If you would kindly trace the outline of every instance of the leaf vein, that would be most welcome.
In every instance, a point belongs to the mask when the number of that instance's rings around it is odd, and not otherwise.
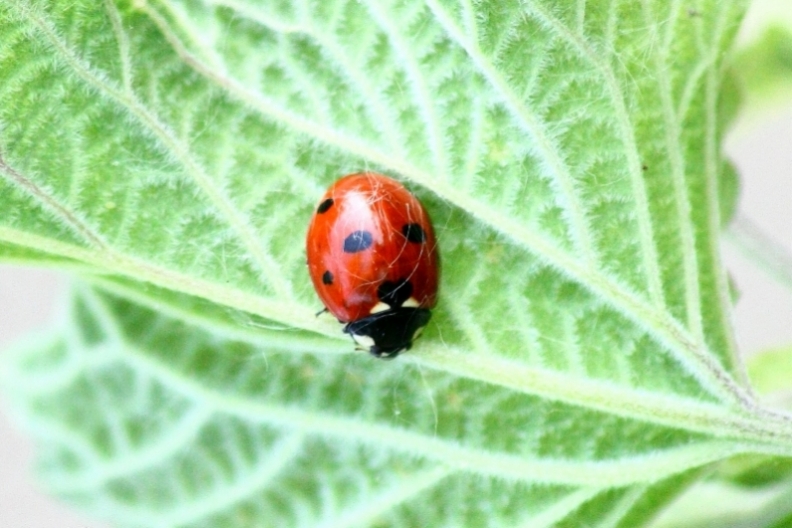
[[[454,473],[454,471],[442,465],[435,468],[418,472],[412,475],[399,477],[398,485],[382,491],[372,496],[367,496],[352,508],[338,513],[335,517],[323,519],[317,524],[315,528],[356,528],[369,525],[381,518],[384,513],[405,502],[416,497],[434,487],[441,481]]]
[[[459,471],[469,471],[482,475],[489,475],[515,481],[614,487],[657,479],[742,452],[756,449],[756,445],[727,440],[717,440],[698,442],[650,453],[597,461],[533,458],[529,456],[501,453],[461,445],[454,441],[430,436],[382,424],[361,422],[356,418],[315,412],[301,408],[252,400],[216,390],[176,372],[148,356],[142,351],[129,348],[129,353],[125,357],[134,368],[160,380],[172,389],[204,406],[257,423],[265,423],[316,436],[349,442],[367,444],[432,460]]]
[[[649,206],[649,200],[642,172],[636,140],[633,133],[633,129],[622,93],[619,87],[612,67],[591,48],[586,40],[571,32],[559,21],[537,3],[532,3],[531,7],[534,14],[543,24],[561,39],[577,49],[581,57],[598,71],[605,82],[613,107],[615,117],[618,124],[618,130],[624,144],[632,192],[636,202],[635,209],[638,222],[642,262],[646,274],[649,297],[658,310],[666,311],[659,265],[659,259],[654,240],[654,231]]]
[[[446,154],[448,141],[441,129],[439,120],[434,104],[434,99],[431,95],[425,78],[415,58],[415,53],[411,53],[408,45],[403,39],[399,32],[394,30],[395,26],[380,9],[379,0],[360,0],[370,13],[382,32],[387,36],[392,48],[401,61],[402,66],[410,82],[411,87],[423,118],[436,169],[443,174],[451,174],[451,168],[448,162]]]
[[[260,246],[252,226],[236,210],[233,204],[223,191],[214,184],[209,176],[192,156],[188,148],[174,135],[172,131],[134,97],[118,89],[102,75],[94,71],[79,58],[60,38],[47,20],[30,13],[30,17],[56,51],[78,76],[103,95],[122,105],[161,142],[164,147],[178,160],[196,184],[205,194],[236,232],[263,272],[262,278],[267,279],[266,283],[270,284],[278,295],[287,298],[292,298],[291,287],[281,273],[278,265],[270,255]]]
[[[692,226],[692,212],[685,174],[685,163],[684,156],[680,149],[680,139],[682,132],[675,110],[668,72],[670,66],[668,60],[669,49],[664,47],[653,54],[656,72],[655,78],[660,96],[661,113],[665,127],[665,149],[668,153],[671,167],[671,180],[673,185],[678,227],[682,242],[682,251],[684,271],[685,299],[687,318],[687,326],[697,343],[703,343],[705,339],[700,304],[700,282],[695,237]],[[653,41],[659,40],[656,30],[656,24],[647,0],[642,0],[644,16]],[[680,9],[680,0],[673,0],[669,9],[672,15]],[[667,27],[669,34],[674,31],[674,23],[669,23]],[[670,45],[672,39],[666,35],[663,43]]]
[[[468,41],[436,0],[425,0],[437,20],[444,29],[450,40],[457,43],[469,56],[482,75],[500,96],[500,98],[522,129],[534,139],[537,152],[543,160],[549,172],[554,175],[554,180],[565,201],[564,210],[572,230],[575,245],[590,264],[597,259],[591,243],[592,239],[582,206],[576,192],[574,179],[567,164],[550,134],[542,124],[542,120],[531,111],[509,87],[496,68],[481,52],[477,44]]]
[[[0,172],[12,183],[23,190],[57,218],[61,219],[69,229],[84,240],[91,246],[99,250],[106,251],[107,246],[104,240],[84,221],[62,204],[50,193],[46,191],[29,178],[25,176],[7,164],[5,160],[0,155]]]

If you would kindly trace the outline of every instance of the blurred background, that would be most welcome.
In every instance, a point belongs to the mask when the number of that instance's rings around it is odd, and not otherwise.
[[[753,109],[748,116],[741,118],[727,140],[726,151],[736,166],[741,180],[738,220],[742,233],[747,229],[757,229],[786,252],[787,258],[792,261],[792,110],[792,92],[784,95],[787,105],[769,105],[762,109]],[[68,507],[49,497],[37,485],[34,475],[34,447],[15,426],[0,400],[0,528],[105,528],[105,524],[83,518]],[[792,344],[792,289],[784,288],[758,267],[730,236],[722,244],[725,262],[739,293],[734,315],[738,344],[744,356],[770,348]],[[68,285],[68,277],[48,271],[0,267],[0,352],[19,337],[42,328],[57,314],[58,304]],[[760,0],[753,4],[741,33],[742,43],[754,39],[767,20],[783,21],[787,27],[792,27],[792,8],[787,0]]]

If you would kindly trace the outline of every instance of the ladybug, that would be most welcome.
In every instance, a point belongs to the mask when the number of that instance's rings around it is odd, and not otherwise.
[[[438,258],[434,233],[429,217],[419,200],[399,182],[378,173],[363,172],[345,176],[336,181],[324,194],[314,212],[307,233],[306,247],[309,272],[315,289],[326,308],[342,323],[346,323],[344,331],[377,358],[394,358],[400,351],[410,349],[413,340],[430,319],[430,309],[435,305],[438,281]]]

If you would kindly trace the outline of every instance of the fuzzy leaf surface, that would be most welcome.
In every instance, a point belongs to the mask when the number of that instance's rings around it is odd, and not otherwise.
[[[792,448],[792,428],[784,417],[763,409],[753,398],[735,350],[729,323],[729,290],[718,252],[717,233],[736,196],[734,175],[718,156],[722,132],[733,106],[723,60],[744,7],[743,2],[689,1],[594,2],[512,1],[219,1],[9,2],[0,7],[0,202],[0,256],[10,262],[41,262],[79,272],[98,290],[80,289],[50,341],[29,346],[6,363],[5,386],[20,415],[51,448],[44,465],[54,489],[103,516],[134,526],[369,526],[579,526],[582,519],[599,519],[602,526],[639,526],[703,466],[738,453],[787,454]],[[314,317],[318,302],[306,276],[302,231],[322,190],[341,174],[374,169],[405,180],[424,201],[435,222],[443,262],[441,300],[421,341],[398,361],[382,364],[353,351],[334,319]]]

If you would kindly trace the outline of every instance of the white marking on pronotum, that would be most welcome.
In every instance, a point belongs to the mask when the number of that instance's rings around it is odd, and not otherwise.
[[[377,313],[382,312],[389,309],[391,307],[385,303],[381,302],[379,302],[370,310],[370,314],[373,314]]]
[[[368,349],[372,348],[376,344],[373,338],[369,336],[364,335],[352,334],[353,340],[359,345]]]
[[[404,302],[402,306],[405,307],[411,307],[415,308],[419,307],[419,303],[418,302],[414,297],[410,297]]]

